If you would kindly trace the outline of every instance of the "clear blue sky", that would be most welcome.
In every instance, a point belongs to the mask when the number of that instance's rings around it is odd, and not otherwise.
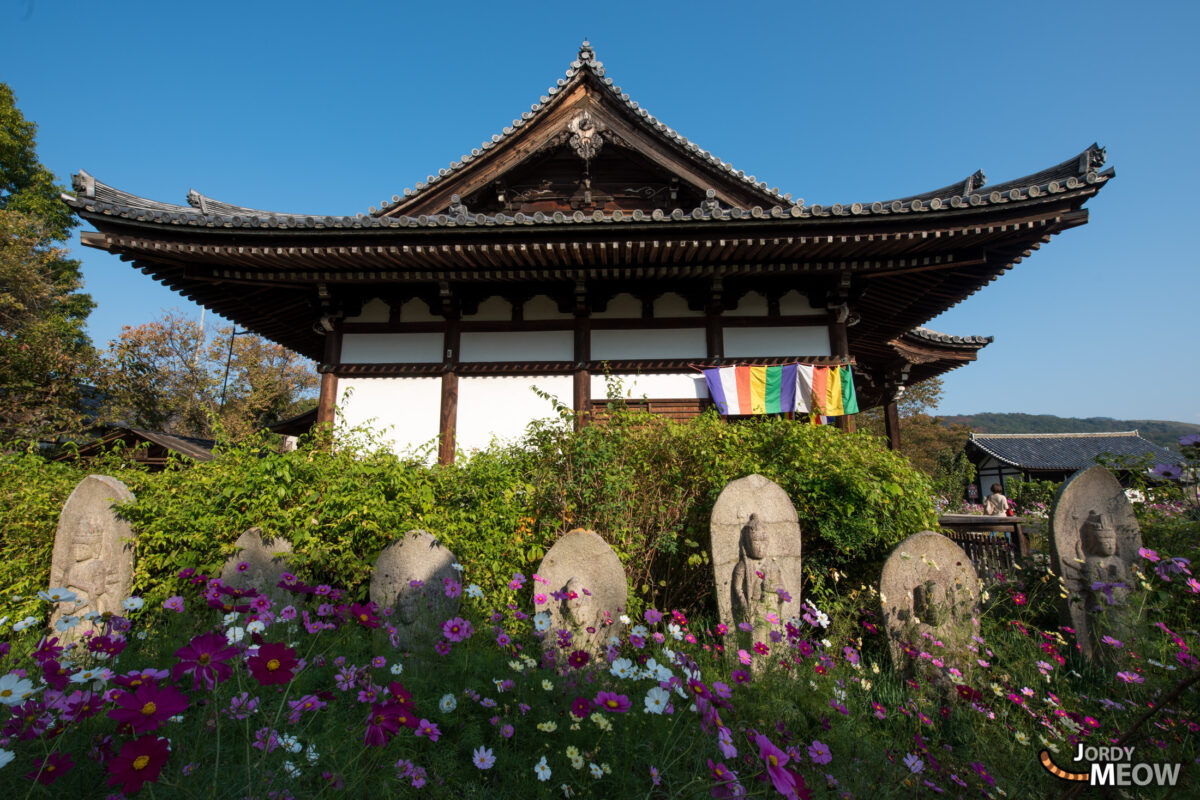
[[[0,80],[12,86],[24,115],[39,125],[39,156],[65,183],[80,167],[123,190],[182,204],[189,187],[234,204],[287,212],[342,214],[364,212],[468,152],[528,108],[564,72],[586,35],[612,78],[659,119],[725,160],[810,204],[882,200],[944,186],[982,167],[994,183],[1057,164],[1099,140],[1118,175],[1091,203],[1091,223],[1064,234],[929,326],[951,333],[995,335],[976,363],[948,375],[942,413],[997,411],[1200,421],[1200,264],[1195,243],[1200,130],[1200,5],[1188,2],[660,3],[527,3],[95,2],[91,0],[10,0],[0,5]],[[98,346],[169,308],[200,311],[114,257],[78,246],[89,290],[98,304],[88,327]]]

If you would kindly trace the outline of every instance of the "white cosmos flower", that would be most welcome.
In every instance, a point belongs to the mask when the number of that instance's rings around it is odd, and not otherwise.
[[[48,602],[55,603],[75,602],[79,599],[76,594],[65,588],[52,588],[47,591],[38,591],[38,597]]]
[[[239,626],[235,626],[226,631],[227,642],[231,645],[241,642],[244,638],[246,633],[245,629]]]
[[[467,596],[474,599],[479,599],[483,597],[483,590],[476,584],[472,583],[467,587],[466,592]]]
[[[288,777],[294,779],[300,776],[301,770],[290,761],[285,761],[283,764],[283,770]]]
[[[305,752],[305,756],[310,764],[315,764],[319,759],[319,753],[313,744],[307,746]]]
[[[4,617],[0,617],[0,627],[3,627],[7,622],[9,618],[8,614],[3,616]]]
[[[391,674],[396,676],[400,675],[403,671],[403,664],[399,662],[395,662],[390,668]]]
[[[681,640],[683,636],[682,628],[676,623],[673,622],[668,625],[668,631],[673,638],[677,640]]]
[[[60,632],[65,632],[77,626],[80,622],[80,618],[76,616],[65,615],[55,622],[55,629]]]
[[[619,617],[620,622],[625,625],[628,625],[632,622],[629,616],[625,614],[621,614]]]
[[[449,713],[455,711],[457,704],[456,699],[453,694],[447,693],[439,700],[439,709],[444,713]]]
[[[105,668],[94,668],[90,669],[81,670],[70,677],[70,681],[74,683],[86,683],[90,681],[106,682],[111,678],[113,674],[112,670]]]
[[[13,631],[18,632],[30,627],[38,623],[39,619],[32,616],[28,616],[13,625]]]
[[[624,679],[632,677],[633,671],[633,662],[627,658],[619,658],[614,661],[610,667],[610,672],[613,676]]]
[[[551,623],[551,619],[548,612],[542,611],[544,612],[538,612],[534,617],[534,624],[537,631],[543,632],[549,629]]]
[[[644,701],[645,705],[645,713],[657,714],[659,715],[663,714],[669,702],[670,694],[665,690],[660,687],[653,687],[648,691]]]
[[[2,768],[14,760],[15,754],[11,751],[4,749],[0,749],[0,768]]]
[[[461,564],[457,563],[453,563],[451,567],[457,571],[457,572],[462,573],[464,568]]]
[[[535,766],[534,769],[539,781],[548,781],[551,776],[551,770],[547,763],[546,757],[543,755],[539,761]]]
[[[12,673],[0,677],[0,702],[8,706],[20,705],[25,699],[35,691],[32,682]]]
[[[123,609],[127,611],[136,611],[141,609],[144,604],[144,600],[141,598],[136,596],[132,596],[125,599],[122,603]]]
[[[644,639],[648,637],[648,629],[643,625],[639,624],[632,627],[630,631],[631,635]]]
[[[237,620],[239,616],[238,612],[234,611],[228,613],[224,615],[223,620],[223,625],[227,627],[233,625]]]
[[[253,620],[246,625],[246,632],[251,634],[264,632],[266,626],[264,622],[260,620]]]

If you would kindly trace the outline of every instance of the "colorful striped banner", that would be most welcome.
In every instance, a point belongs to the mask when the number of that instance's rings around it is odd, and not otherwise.
[[[722,415],[740,415],[782,413],[796,410],[797,378],[797,364],[775,366],[745,366],[703,369],[705,380],[714,403]]]
[[[802,364],[789,364],[777,366],[742,366],[702,369],[713,402],[721,415],[744,415],[798,412],[829,416],[858,413],[858,408],[851,367],[847,366],[817,366]]]

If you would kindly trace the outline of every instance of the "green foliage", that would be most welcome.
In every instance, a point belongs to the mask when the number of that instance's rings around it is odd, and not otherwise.
[[[1026,515],[1045,516],[1048,512],[1061,483],[1056,481],[1032,479],[1026,480],[1010,480],[1007,485],[1008,496],[1016,505],[1018,515]]]
[[[354,597],[365,598],[371,566],[379,552],[400,534],[419,527],[440,536],[489,593],[504,595],[513,572],[532,570],[563,532],[578,527],[594,528],[608,540],[626,566],[634,591],[633,610],[645,602],[694,608],[710,600],[712,579],[708,551],[709,513],[728,481],[757,472],[779,483],[795,502],[805,536],[805,558],[811,590],[820,594],[830,575],[852,574],[867,582],[889,548],[909,534],[935,526],[928,481],[874,437],[772,419],[729,425],[714,414],[683,423],[618,409],[607,423],[574,431],[561,422],[534,424],[524,441],[479,452],[453,465],[429,467],[371,447],[343,442],[331,450],[314,441],[284,455],[269,451],[260,440],[218,447],[214,460],[156,473],[120,469],[114,459],[110,473],[127,483],[138,499],[121,510],[138,534],[134,590],[155,603],[178,591],[177,571],[189,567],[216,574],[242,531],[252,526],[293,543],[295,571],[312,582],[346,586]],[[34,588],[45,587],[56,513],[79,472],[56,465],[43,466],[63,487],[45,494],[44,508],[36,515],[18,506],[4,526],[24,526],[23,542],[40,557],[20,578]],[[36,474],[37,457],[29,456],[22,469]],[[50,479],[40,476],[26,481],[31,486]]]
[[[977,472],[976,467],[963,449],[956,450],[943,450],[936,455],[936,464],[932,477],[934,492],[950,502],[949,510],[954,510],[962,506],[969,485],[974,482]]]

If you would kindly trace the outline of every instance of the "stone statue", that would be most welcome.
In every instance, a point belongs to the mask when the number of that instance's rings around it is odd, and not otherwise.
[[[286,592],[278,588],[279,581],[288,567],[288,561],[292,551],[290,543],[280,537],[264,543],[259,527],[251,527],[241,534],[235,544],[237,552],[226,561],[222,569],[221,578],[226,585],[236,589],[253,589],[274,599],[286,598]]]
[[[54,541],[50,575],[50,588],[66,588],[77,596],[77,602],[57,604],[51,618],[52,624],[64,615],[80,616],[88,612],[122,614],[122,603],[130,592],[133,574],[134,534],[128,523],[118,518],[111,507],[116,503],[134,500],[134,496],[122,482],[109,476],[89,475],[78,484],[63,507]],[[74,629],[80,633],[87,629],[87,625]]]
[[[765,525],[756,513],[752,513],[742,532],[739,548],[739,559],[731,577],[732,607],[737,621],[754,623],[769,610],[778,611],[781,605],[779,589],[789,593],[780,566],[769,559],[769,534]]]
[[[1128,498],[1116,478],[1105,468],[1097,465],[1075,473],[1061,487],[1054,501],[1050,516],[1051,559],[1054,570],[1062,579],[1067,596],[1060,604],[1060,618],[1063,625],[1073,629],[1079,649],[1085,657],[1091,658],[1104,634],[1122,640],[1131,624],[1128,599],[1136,584],[1132,569],[1142,545],[1140,530]],[[1104,649],[1108,656],[1117,656],[1109,647]]]
[[[594,531],[578,529],[565,534],[550,548],[538,568],[533,585],[535,613],[548,613],[550,623],[542,644],[545,650],[561,653],[564,660],[573,650],[583,650],[594,656],[602,652],[611,638],[623,635],[619,618],[626,605],[628,596],[628,582],[619,558],[607,543]],[[570,641],[566,647],[559,646],[568,632]]]
[[[803,615],[800,596],[801,578],[801,532],[797,513],[786,492],[778,485],[761,475],[750,475],[728,483],[714,504],[710,525],[710,542],[720,623],[727,629],[726,649],[733,654],[740,649],[753,653],[755,644],[771,646],[771,632],[783,634],[786,621]],[[767,656],[756,655],[753,664],[758,667]]]
[[[381,614],[391,608],[391,617],[386,620],[397,629],[396,639],[400,647],[410,647],[416,644],[431,646],[437,642],[441,624],[457,614],[460,604],[459,597],[449,597],[445,591],[445,581],[460,581],[459,573],[455,570],[456,558],[438,539],[424,531],[414,530],[389,545],[377,557],[370,584],[370,599],[375,602]]]
[[[884,564],[879,587],[886,629],[893,661],[898,671],[906,672],[914,669],[914,660],[909,654],[910,648],[921,649],[936,655],[942,665],[965,664],[970,660],[961,652],[974,629],[972,619],[979,599],[979,580],[969,557],[957,544],[939,533],[925,531],[909,537],[897,546]],[[938,673],[930,677],[943,681],[946,675]]]

